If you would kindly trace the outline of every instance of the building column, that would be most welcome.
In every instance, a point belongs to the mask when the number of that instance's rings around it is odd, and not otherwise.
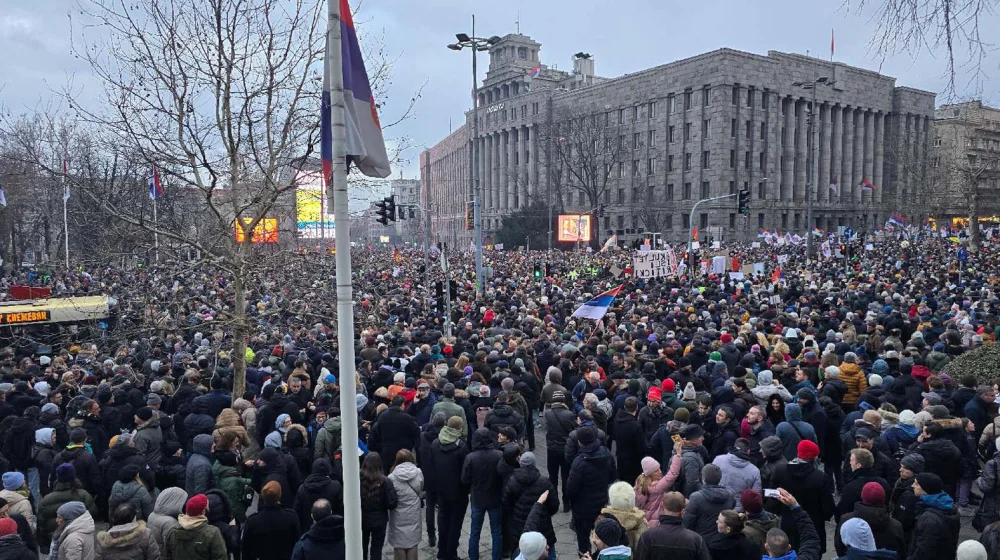
[[[863,116],[865,125],[864,132],[865,136],[864,151],[864,165],[863,174],[865,178],[874,184],[877,190],[882,187],[874,182],[874,125],[875,115],[873,111],[864,111]],[[862,192],[862,202],[870,202],[874,200],[873,192]]]
[[[843,110],[843,127],[842,135],[843,139],[841,172],[840,183],[841,203],[846,203],[852,200],[853,192],[856,185],[852,184],[854,179],[853,175],[854,135],[854,113],[855,109],[846,105]]]
[[[520,194],[520,207],[526,207],[530,198],[529,171],[527,156],[529,143],[528,138],[528,130],[526,126],[522,125],[519,129],[518,135],[519,139],[518,148],[519,159],[518,168],[518,174],[521,185],[519,190]]]
[[[509,128],[505,132],[506,138],[505,183],[507,186],[507,207],[510,212],[517,208],[516,201],[516,178],[514,161],[515,157],[514,155],[516,147],[516,129]]]
[[[501,196],[502,190],[499,179],[499,170],[501,163],[500,157],[499,142],[500,138],[499,133],[495,132],[490,134],[491,144],[490,148],[491,160],[491,166],[490,170],[492,187],[491,185],[493,200],[493,208],[498,214],[502,208],[502,198]]]
[[[794,166],[795,150],[794,124],[795,110],[795,100],[789,97],[782,100],[784,111],[783,127],[781,135],[782,139],[782,155],[783,163],[780,164],[781,170],[779,200],[792,200],[793,194],[793,179],[792,170]]]
[[[860,203],[862,198],[862,191],[859,186],[864,172],[864,110],[860,108],[856,108],[852,115],[853,123],[853,155],[852,159],[853,163],[853,195],[852,202],[856,205]]]
[[[793,192],[792,200],[798,202],[803,202],[805,198],[807,176],[806,172],[807,136],[806,110],[808,102],[800,99],[794,101],[795,105],[795,119],[794,124],[795,128],[794,145],[794,157]]]
[[[835,178],[837,185],[837,189],[836,193],[830,190],[828,199],[832,203],[839,202],[843,187],[842,172],[843,138],[843,108],[838,104],[831,107],[831,132],[832,136],[831,143],[831,155],[830,176],[831,184]]]
[[[818,122],[819,128],[817,135],[818,140],[816,182],[815,186],[816,192],[816,202],[828,202],[830,198],[829,188],[830,180],[830,152],[831,132],[830,119],[833,107],[826,103],[821,103],[819,109],[819,118]],[[816,224],[810,224],[810,229]]]
[[[530,160],[529,164],[530,186],[530,193],[533,199],[539,193],[538,178],[538,153],[537,126],[531,126],[528,128],[529,140],[529,146]]]
[[[885,114],[881,112],[874,113],[875,120],[874,127],[875,140],[874,138],[874,178],[873,180],[877,190],[873,194],[873,199],[877,204],[881,204],[883,199],[883,193],[885,189],[884,180],[884,136]]]

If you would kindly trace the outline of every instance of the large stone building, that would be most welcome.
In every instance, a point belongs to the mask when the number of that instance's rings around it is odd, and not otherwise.
[[[974,214],[983,217],[1000,217],[1000,133],[1000,109],[984,106],[980,100],[964,103],[941,106],[935,114],[930,162],[930,187],[935,195],[928,198],[928,213],[944,220],[956,219],[964,221]]]
[[[509,34],[490,50],[489,71],[478,93],[478,108],[466,113],[466,124],[421,154],[422,200],[435,206],[434,233],[450,239],[466,239],[464,203],[472,198],[471,119],[479,119],[478,166],[485,232],[497,230],[504,215],[535,202],[551,204],[554,213],[598,213],[598,238],[615,233],[626,240],[650,231],[661,232],[668,241],[686,239],[690,211],[697,200],[751,190],[751,214],[743,220],[732,198],[698,206],[695,227],[725,238],[751,237],[761,228],[804,233],[813,226],[829,230],[841,225],[870,227],[894,212],[921,217],[924,193],[917,188],[926,183],[928,139],[934,112],[934,93],[896,86],[894,77],[806,56],[770,51],[767,56],[722,49],[612,79],[595,76],[593,56],[581,52],[573,56],[573,71],[556,70],[540,63],[540,44],[525,35]],[[816,87],[817,109],[814,224],[806,222],[808,120],[813,93],[793,83],[813,83],[822,76],[834,84]],[[859,187],[863,181],[875,186],[873,191]]]
[[[397,210],[397,219],[393,224],[393,234],[397,242],[422,245],[424,238],[424,216],[421,211],[420,188],[420,181],[416,179],[406,179],[401,178],[390,181],[391,193],[394,197]]]

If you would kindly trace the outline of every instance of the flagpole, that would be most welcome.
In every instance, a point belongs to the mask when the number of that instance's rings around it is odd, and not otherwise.
[[[345,412],[342,416],[342,453],[343,461],[345,548],[347,558],[357,559],[363,556],[362,551],[360,467],[357,454],[358,442],[358,415],[349,411],[356,410],[355,395],[353,292],[352,288],[349,203],[347,175],[345,111],[340,0],[328,0],[327,78],[330,84],[330,95],[332,127],[332,202],[335,225],[335,267],[337,291],[337,325],[340,392],[340,409]],[[393,462],[395,458],[385,457],[385,461]]]
[[[154,235],[155,262],[159,263],[159,251],[158,234],[157,227],[158,229],[157,206],[157,199],[158,197],[154,195],[152,202],[154,225],[153,231]]]

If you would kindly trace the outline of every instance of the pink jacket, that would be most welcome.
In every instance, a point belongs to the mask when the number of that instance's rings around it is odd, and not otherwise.
[[[660,480],[650,486],[648,495],[643,495],[638,488],[635,489],[636,507],[645,511],[645,518],[649,527],[654,527],[658,525],[663,494],[668,491],[675,482],[679,476],[682,458],[676,454],[672,456],[668,471]]]

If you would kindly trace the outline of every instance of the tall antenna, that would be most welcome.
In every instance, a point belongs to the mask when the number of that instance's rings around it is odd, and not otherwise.
[[[516,30],[517,34],[520,34],[519,19],[519,10],[520,9],[516,10],[515,23]]]

